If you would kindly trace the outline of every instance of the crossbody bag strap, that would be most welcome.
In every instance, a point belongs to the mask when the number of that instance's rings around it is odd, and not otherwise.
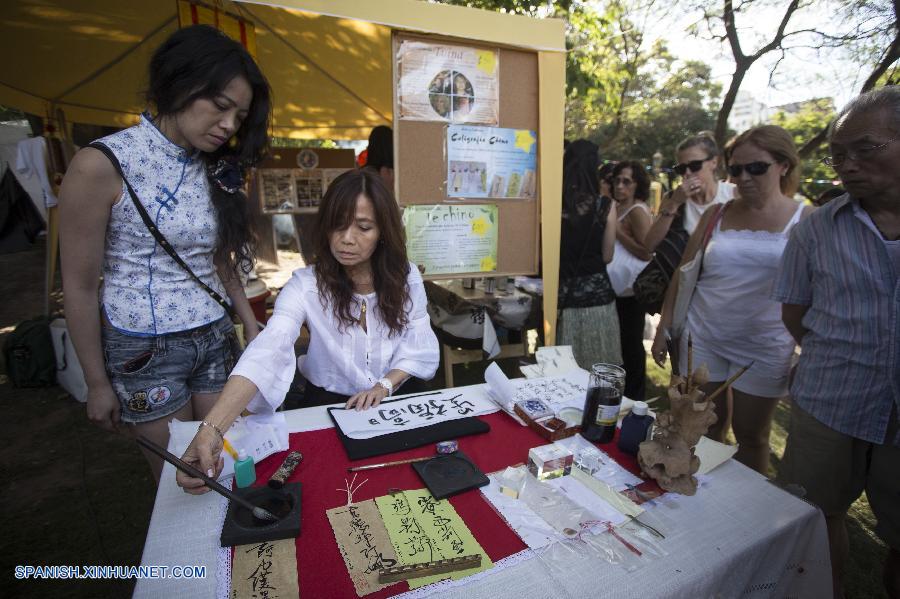
[[[722,217],[725,209],[728,204],[717,204],[712,208],[715,212],[707,223],[707,227],[704,233],[701,246],[704,252],[712,236],[715,229]]]
[[[231,318],[235,317],[236,313],[232,306],[219,294],[200,279],[178,254],[174,248],[167,240],[155,224],[138,198],[136,193],[124,174],[120,164],[117,158],[108,146],[99,142],[94,142],[87,146],[102,152],[110,161],[125,184],[134,205],[143,222],[156,241],[171,258],[215,301],[224,308]]]
[[[700,262],[700,272],[702,272],[702,268],[705,257],[705,253],[714,231],[723,216],[725,209],[730,202],[723,204],[717,204],[711,209],[716,211],[709,220],[703,236],[699,252]]]

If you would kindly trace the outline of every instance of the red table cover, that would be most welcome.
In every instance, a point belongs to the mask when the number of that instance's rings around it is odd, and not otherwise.
[[[309,597],[357,597],[325,511],[346,504],[348,498],[343,490],[354,474],[346,472],[348,467],[433,455],[436,450],[431,446],[350,462],[333,428],[292,434],[289,439],[290,450],[299,450],[305,458],[287,482],[302,482],[301,533],[296,542],[300,594]],[[486,474],[520,463],[527,463],[528,449],[548,442],[503,412],[480,417],[491,426],[490,433],[459,438],[459,448]],[[527,547],[493,509],[477,489],[449,498],[450,502],[494,563]],[[388,494],[388,489],[415,490],[425,486],[410,464],[357,472],[356,484],[366,482],[352,497],[357,502]],[[263,486],[282,462],[287,451],[269,457],[257,465],[257,486]],[[639,471],[635,457],[621,453],[613,442],[598,446],[625,468],[637,475]],[[391,596],[408,590],[407,582],[400,582],[365,596],[372,599]]]

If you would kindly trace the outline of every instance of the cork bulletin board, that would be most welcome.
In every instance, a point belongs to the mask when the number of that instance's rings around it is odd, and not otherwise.
[[[499,276],[537,274],[539,266],[540,244],[540,194],[533,198],[449,198],[447,191],[447,121],[429,121],[400,118],[398,51],[402,42],[406,40],[465,47],[497,52],[499,91],[499,106],[497,127],[531,130],[540,136],[538,110],[538,53],[432,36],[423,36],[395,32],[393,40],[394,72],[394,113],[395,189],[401,207],[412,205],[493,205],[497,206],[498,228],[496,268],[490,272],[458,272],[440,275],[425,274],[425,278],[456,278],[470,276]],[[540,172],[538,167],[536,189],[540,190]]]

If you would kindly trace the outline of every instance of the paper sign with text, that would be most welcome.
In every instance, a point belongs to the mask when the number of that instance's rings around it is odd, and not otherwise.
[[[326,512],[350,577],[359,596],[364,596],[390,585],[377,583],[379,570],[396,566],[398,563],[395,551],[374,500],[368,500],[361,502],[331,509]]]
[[[427,489],[404,491],[375,499],[401,564],[408,565],[477,554],[482,556],[481,566],[477,568],[413,579],[409,580],[410,589],[415,588],[450,578],[455,580],[491,568],[493,564],[488,556],[475,539],[469,529],[447,500],[436,500]]]
[[[234,547],[234,558],[232,563],[231,594],[232,599],[240,599],[258,597],[299,597],[299,587],[296,554],[296,538],[282,539]]]
[[[336,409],[330,412],[343,433],[351,439],[366,439],[467,417],[483,415],[496,411],[496,406],[481,394],[463,393],[454,389],[425,394],[383,403],[376,407],[363,411]]]

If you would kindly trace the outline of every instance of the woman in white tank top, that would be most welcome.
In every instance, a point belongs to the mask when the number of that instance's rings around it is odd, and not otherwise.
[[[645,203],[649,196],[650,180],[643,165],[635,161],[624,161],[616,164],[613,170],[613,188],[619,214],[613,259],[607,268],[611,282],[617,296],[616,302],[624,367],[626,371],[625,396],[636,401],[644,401],[645,395],[646,354],[643,344],[645,313],[634,297],[632,286],[637,276],[647,264],[650,254],[644,245],[644,239],[651,224],[650,212]]]
[[[790,135],[780,127],[765,125],[748,130],[730,142],[725,151],[731,181],[737,184],[737,198],[724,206],[706,249],[701,273],[691,300],[682,341],[684,346],[689,332],[693,340],[693,365],[704,364],[710,369],[710,382],[703,391],[710,393],[741,368],[752,363],[751,368],[732,385],[733,397],[732,426],[739,448],[736,459],[765,475],[769,461],[769,435],[772,417],[779,400],[787,395],[789,370],[795,343],[781,321],[781,305],[770,299],[771,286],[791,228],[813,208],[797,204],[791,197],[797,188],[799,157]],[[652,352],[656,362],[662,364],[665,358],[664,332],[671,324],[673,306],[678,284],[670,285]],[[723,393],[716,401],[717,422],[707,434],[714,439],[724,441],[729,416],[726,398]],[[692,259],[698,250],[712,214],[708,212],[701,220],[684,253],[684,261]],[[686,370],[686,353],[681,351],[681,372]]]

